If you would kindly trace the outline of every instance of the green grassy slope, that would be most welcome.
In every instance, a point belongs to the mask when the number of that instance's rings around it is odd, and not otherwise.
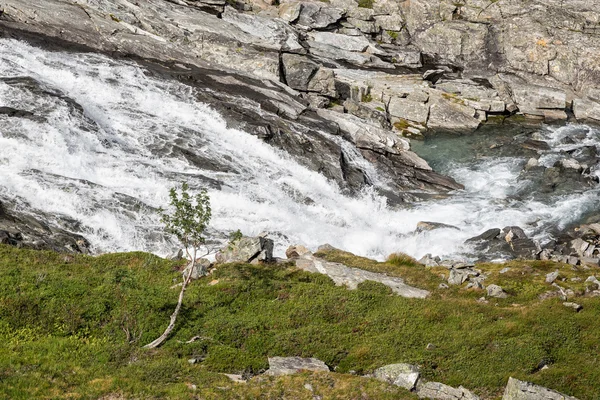
[[[538,300],[538,294],[551,289],[542,276],[558,267],[565,278],[592,274],[549,263],[512,263],[510,273],[499,275],[497,265],[481,265],[491,273],[487,283],[499,282],[513,296],[483,304],[477,302],[483,291],[437,288],[444,270],[405,264],[401,259],[383,264],[335,251],[322,256],[352,265],[406,277],[408,282],[434,291],[428,300],[394,297],[385,286],[367,281],[354,292],[335,286],[328,277],[299,271],[290,266],[227,265],[219,267],[208,277],[190,284],[174,333],[160,349],[150,351],[140,348],[162,333],[175,306],[179,288],[169,288],[180,280],[179,264],[142,253],[112,254],[98,257],[72,256],[0,246],[0,398],[183,398],[312,398],[314,394],[329,398],[413,399],[414,395],[390,385],[351,375],[367,373],[388,363],[406,362],[420,364],[423,377],[455,386],[462,385],[489,399],[500,395],[509,376],[537,383],[585,399],[597,398],[600,393],[600,299],[582,297],[575,300],[585,307],[580,313],[563,306],[559,299]],[[255,377],[247,384],[235,384],[219,372],[255,374],[267,368],[267,356],[291,356],[318,357],[337,372],[281,378]],[[563,286],[583,292],[584,282],[563,282]],[[539,362],[550,362],[550,369],[537,371]],[[311,383],[313,391],[304,388],[304,383]],[[200,339],[185,343],[197,335]]]

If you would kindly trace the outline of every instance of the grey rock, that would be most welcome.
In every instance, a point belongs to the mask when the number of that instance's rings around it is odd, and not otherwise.
[[[356,289],[359,283],[366,281],[372,281],[379,282],[391,288],[393,292],[403,297],[416,298],[424,298],[430,295],[428,291],[412,287],[404,283],[404,279],[397,277],[391,277],[386,275],[363,270],[356,268],[351,268],[339,263],[328,262],[308,254],[305,254],[296,260],[296,267],[309,272],[325,274],[331,278],[338,286],[345,285],[351,290]]]
[[[402,363],[398,364],[392,364],[381,367],[377,369],[373,372],[373,377],[379,380],[398,386],[402,387],[408,390],[412,390],[415,386],[420,374],[419,373],[418,367],[410,364]]]
[[[298,373],[303,371],[324,372],[329,372],[329,369],[325,363],[315,358],[285,357],[269,357],[268,360],[269,364],[269,368],[265,373],[265,375],[278,376],[288,375]]]
[[[439,265],[440,258],[438,257],[433,257],[431,254],[427,254],[417,261],[427,267],[435,267]]]
[[[390,115],[418,123],[424,124],[427,122],[429,114],[429,105],[421,102],[418,102],[403,98],[393,97],[388,104],[388,111]]]
[[[578,312],[582,310],[583,308],[581,305],[573,302],[563,302],[563,306],[570,308],[572,308],[576,311]]]
[[[489,285],[486,289],[489,297],[500,298],[504,298],[508,297],[508,294],[504,291],[502,287],[498,286],[499,285],[491,284],[493,285]]]
[[[480,122],[476,117],[476,111],[472,107],[466,106],[461,99],[437,92],[433,93],[430,92],[430,99],[429,118],[427,124],[428,128],[440,129],[452,131],[469,132],[476,130],[480,126]]]
[[[468,272],[460,270],[455,269],[451,269],[449,275],[448,279],[448,283],[451,285],[461,285],[470,278]]]
[[[479,235],[469,239],[466,242],[488,241],[496,238],[500,235],[501,231],[501,230],[497,228],[493,228],[486,231]]]
[[[306,246],[298,245],[294,245],[287,248],[286,253],[286,257],[290,259],[295,258],[293,259],[298,258],[306,254],[311,254],[310,250],[305,247]]]
[[[575,116],[578,120],[585,121],[600,121],[600,103],[589,99],[582,99],[580,98],[573,101],[573,111]]]
[[[418,221],[416,229],[416,233],[424,232],[425,231],[430,231],[438,229],[450,229],[459,230],[459,228],[455,226],[447,224],[437,222],[423,221]]]
[[[514,378],[510,377],[507,384],[502,400],[577,400],[575,397],[564,395],[558,392],[527,382],[518,380]]]
[[[441,79],[444,75],[446,71],[442,69],[436,69],[434,70],[428,70],[423,74],[423,78],[424,80],[432,82],[434,84]]]
[[[326,28],[334,24],[340,20],[344,14],[344,10],[327,6],[318,2],[302,2],[298,18],[295,21],[296,24],[313,29],[321,29]]]
[[[557,279],[559,275],[559,271],[557,269],[556,271],[549,273],[546,276],[546,280],[545,278],[546,283],[552,283]]]
[[[456,388],[437,382],[430,382],[422,383],[418,382],[416,389],[416,393],[419,398],[446,400],[479,400],[479,397],[461,386]]]
[[[284,74],[287,85],[294,89],[306,91],[308,88],[310,82],[320,67],[318,64],[303,56],[295,54],[288,54],[286,53],[281,56]]]
[[[234,263],[238,262],[243,263],[269,262],[273,260],[273,248],[274,244],[272,239],[269,239],[263,236],[258,236],[256,237],[243,237],[240,239],[230,243],[221,249],[216,255],[216,262],[220,264],[227,263]]]
[[[512,88],[513,97],[519,108],[519,111],[525,114],[538,115],[544,115],[544,109],[559,109],[563,110],[566,106],[566,94],[563,90],[559,90],[546,87],[531,85],[524,85],[520,84],[516,85]]]
[[[369,47],[370,43],[366,37],[362,36],[349,36],[328,32],[314,32],[309,35],[312,40],[317,43],[325,44],[344,50],[352,52],[363,52]]]
[[[400,13],[396,13],[389,15],[378,15],[374,17],[376,22],[377,27],[380,29],[398,32],[402,30],[405,24],[404,19]]]
[[[183,272],[185,278],[191,272],[191,279],[195,280],[201,277],[206,275],[211,265],[210,259],[202,258],[197,259],[193,268],[191,262],[187,265]]]

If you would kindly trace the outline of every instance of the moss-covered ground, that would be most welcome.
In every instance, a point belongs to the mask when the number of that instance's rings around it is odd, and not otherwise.
[[[404,362],[419,364],[424,378],[470,389],[487,399],[499,398],[509,376],[537,383],[586,400],[600,397],[600,298],[584,296],[586,277],[600,271],[574,270],[569,266],[543,262],[512,262],[505,265],[487,264],[477,266],[490,275],[486,283],[499,283],[511,296],[506,299],[491,299],[487,304],[476,301],[485,291],[460,288],[437,289],[445,268],[428,269],[400,255],[381,263],[332,250],[320,256],[352,266],[404,277],[407,283],[433,291],[429,299],[408,299],[395,296],[385,286],[367,281],[353,291],[335,286],[329,278],[296,270],[292,265],[227,265],[218,267],[210,276],[191,283],[173,335],[157,350],[141,349],[164,330],[177,299],[181,264],[143,253],[111,254],[97,257],[65,255],[0,246],[0,398],[14,399],[51,398],[98,399],[160,398],[187,399],[266,398],[312,399],[315,394],[325,399],[415,399],[414,395],[402,389],[358,376],[386,364]],[[336,373],[308,374],[279,378],[256,376],[247,383],[235,383],[221,373],[255,375],[268,367],[267,356],[299,356],[320,358]],[[540,299],[539,295],[554,289],[544,281],[546,273],[559,269],[559,285],[583,295],[575,299],[584,309],[579,312],[563,306],[559,298]],[[512,268],[500,275],[501,268]]]

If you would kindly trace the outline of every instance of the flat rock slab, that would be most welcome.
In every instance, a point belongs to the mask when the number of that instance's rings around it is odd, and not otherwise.
[[[382,274],[349,267],[339,263],[328,262],[308,254],[306,254],[296,260],[296,267],[309,272],[325,274],[331,278],[338,286],[345,285],[351,290],[356,289],[359,283],[366,281],[372,281],[379,282],[391,288],[394,293],[401,296],[411,298],[426,298],[429,294],[428,290],[419,289],[405,284],[402,278],[396,277],[392,277]]]
[[[538,385],[523,381],[518,380],[511,377],[507,384],[502,400],[578,400],[574,397],[565,395]]]
[[[479,400],[479,397],[461,386],[456,388],[437,382],[426,382],[417,386],[416,393],[419,398],[445,400]]]
[[[329,369],[325,363],[317,359],[313,358],[289,357],[269,357],[268,360],[269,364],[269,368],[265,373],[266,375],[277,376],[288,375],[298,373],[304,371],[325,372],[329,372]]]

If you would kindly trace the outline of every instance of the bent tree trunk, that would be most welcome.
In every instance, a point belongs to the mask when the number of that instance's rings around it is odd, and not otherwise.
[[[168,326],[161,336],[156,339],[143,347],[150,349],[155,348],[159,346],[166,340],[169,335],[173,330],[175,325],[176,319],[181,308],[185,290],[189,282],[190,282],[195,265],[196,259],[195,254],[189,267],[189,271],[186,276],[184,271],[184,278],[181,290],[179,296],[177,305],[173,313],[170,318],[170,322]]]

